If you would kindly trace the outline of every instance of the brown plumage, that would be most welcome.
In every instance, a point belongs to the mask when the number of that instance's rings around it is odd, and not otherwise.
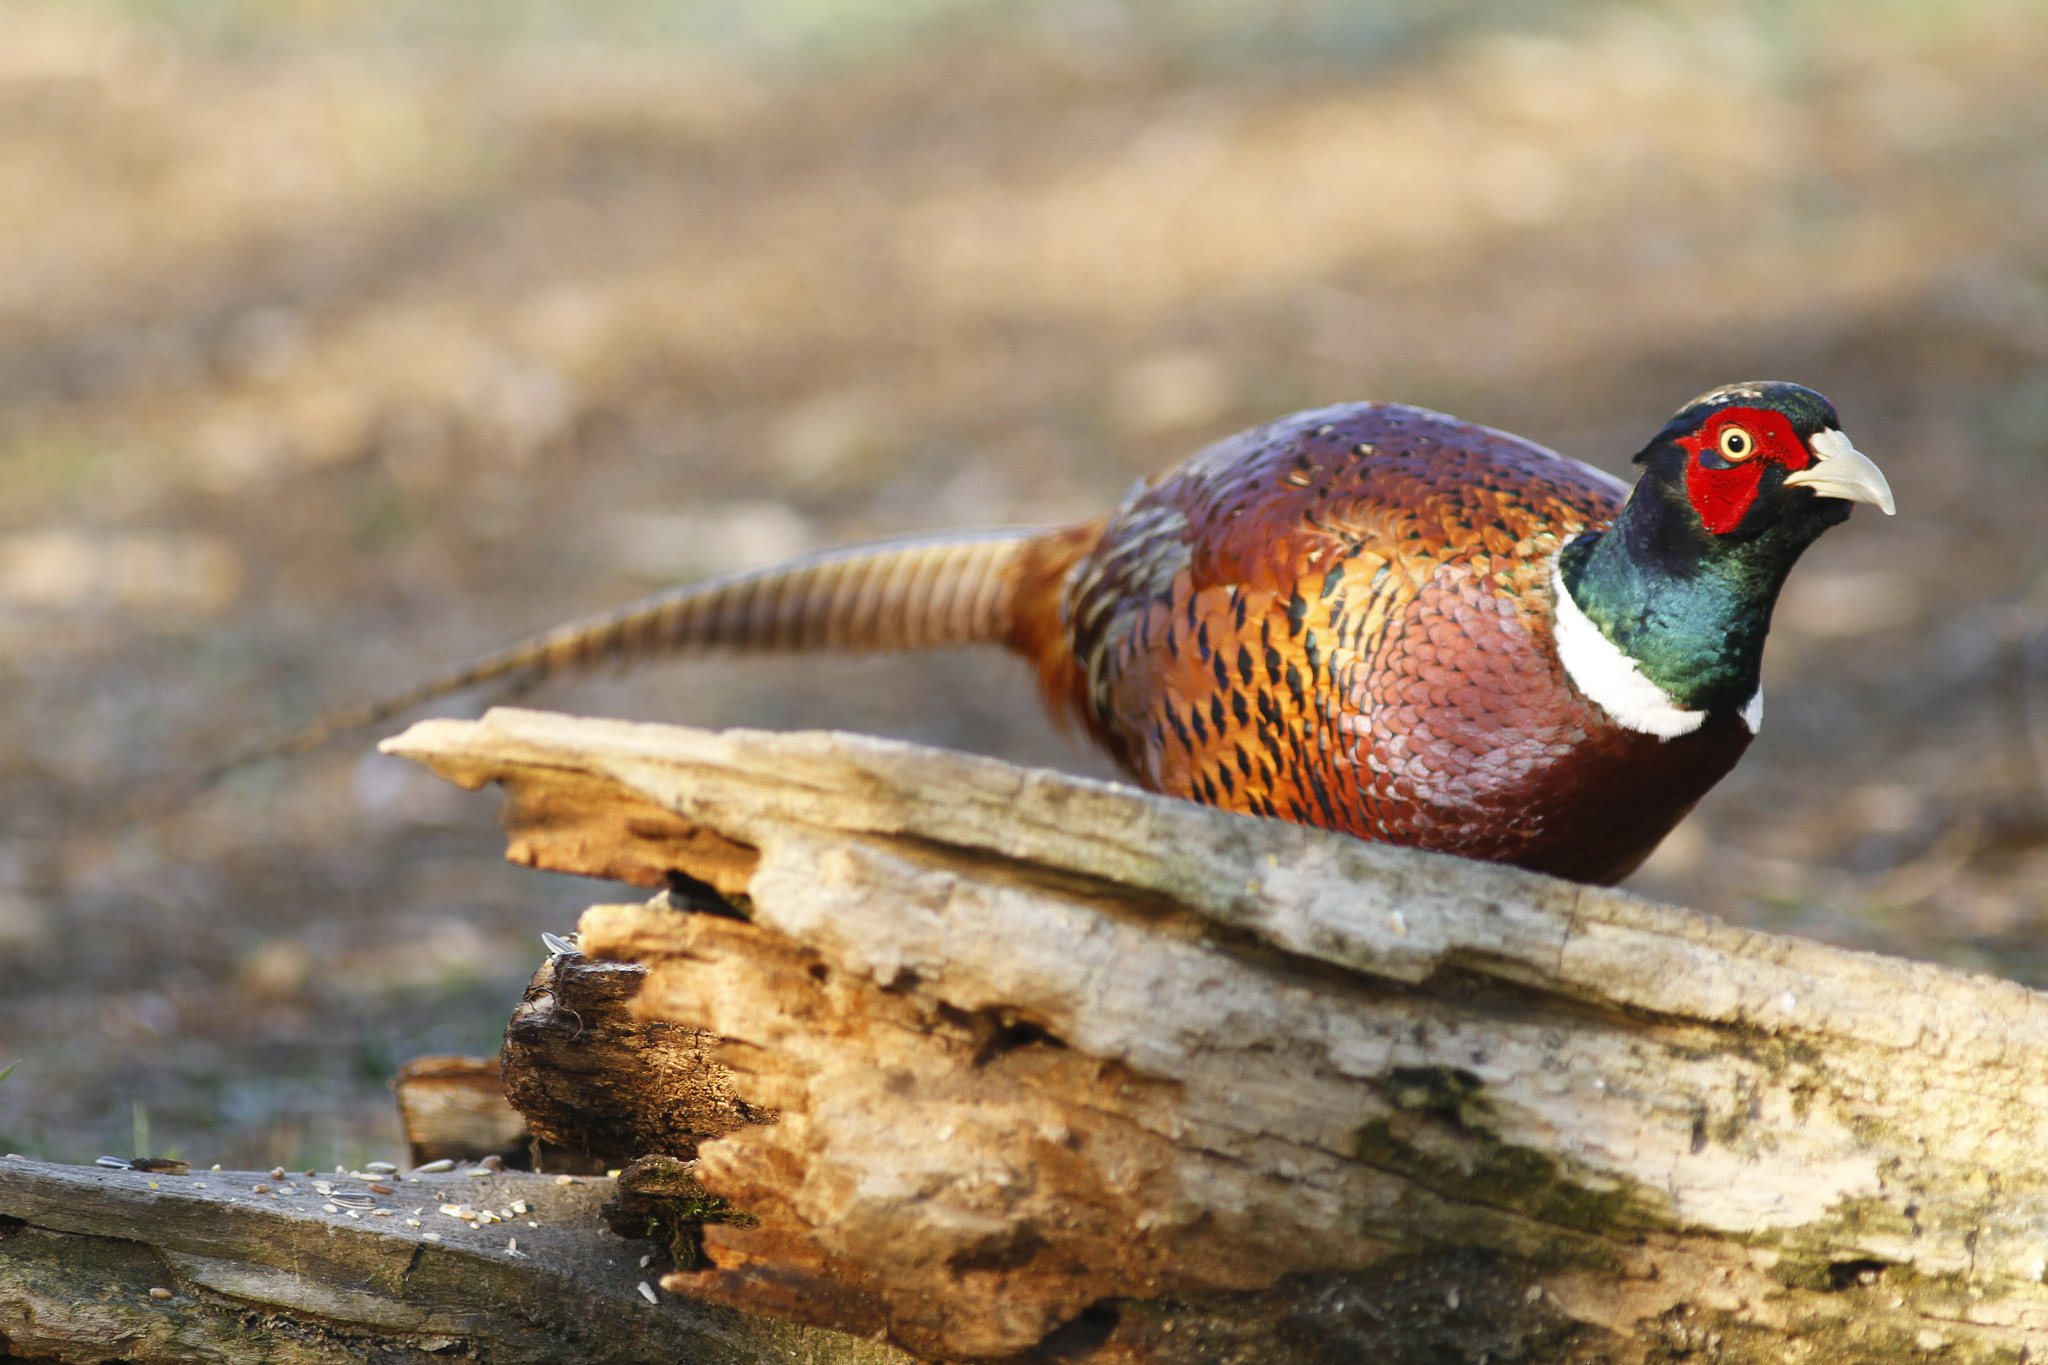
[[[1074,659],[1040,655],[1043,684],[1141,784],[1217,806],[1601,882],[1627,874],[1668,830],[1667,800],[1687,810],[1737,759],[1751,736],[1732,720],[1679,742],[1684,760],[1656,780],[1667,790],[1646,822],[1627,778],[1668,743],[1611,726],[1568,682],[1550,640],[1548,564],[1569,538],[1610,524],[1626,493],[1612,478],[1517,438],[1413,408],[1380,406],[1305,414],[1222,442],[1131,498],[1065,580],[1063,611]],[[1606,836],[1588,843],[1587,820],[1598,820]],[[1615,799],[1588,799],[1610,783]]]
[[[1137,489],[1114,514],[1076,526],[921,539],[837,551],[668,593],[535,639],[378,703],[335,715],[266,750],[294,750],[440,695],[494,679],[535,677],[609,660],[708,650],[897,649],[1000,642],[1033,662],[1050,709],[1079,723],[1142,786],[1224,808],[1603,882],[1624,877],[1743,752],[1755,724],[1723,701],[1703,703],[1687,734],[1645,733],[1626,700],[1593,701],[1573,667],[1559,653],[1559,552],[1579,537],[1591,546],[1622,512],[1629,490],[1608,476],[1511,436],[1410,407],[1358,404],[1297,415],[1219,443]],[[1831,499],[1776,486],[1817,457],[1803,445],[1784,451],[1751,520],[1773,526],[1793,512],[1817,523],[1784,561],[1841,514],[1800,511]],[[1645,458],[1726,411],[1754,412],[1721,393],[1692,404],[1645,453]],[[1654,673],[1664,657],[1657,637],[1629,649]],[[1598,611],[1603,578],[1572,590]],[[1669,687],[1651,698],[1681,708],[1690,692]],[[1644,486],[1672,484],[1655,462]],[[1830,410],[1803,424],[1832,432]],[[1761,600],[1765,624],[1781,571]],[[1599,627],[1627,642],[1626,626]]]

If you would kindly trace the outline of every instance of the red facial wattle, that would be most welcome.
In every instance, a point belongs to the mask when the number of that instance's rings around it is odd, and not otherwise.
[[[1767,464],[1791,471],[1807,468],[1813,457],[1805,442],[1799,438],[1785,415],[1774,410],[1736,407],[1718,411],[1689,436],[1679,437],[1677,443],[1688,452],[1686,484],[1689,499],[1707,529],[1717,535],[1729,533],[1742,521],[1757,497]],[[1731,429],[1739,429],[1754,442],[1751,453],[1734,460],[1722,457],[1722,442]]]

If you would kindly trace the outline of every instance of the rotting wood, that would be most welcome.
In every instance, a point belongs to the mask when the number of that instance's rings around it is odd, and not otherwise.
[[[1202,809],[1120,788],[897,743],[846,736],[703,732],[499,709],[478,722],[428,721],[385,745],[469,786],[504,783],[515,843],[523,811],[547,808],[555,871],[638,866],[716,882],[667,824],[658,849],[606,850],[608,792],[715,835],[727,868],[750,860],[745,921],[648,905],[594,907],[580,926],[585,953],[647,966],[638,1012],[719,1035],[735,1094],[780,1116],[701,1143],[694,1176],[758,1223],[706,1225],[703,1245],[715,1268],[665,1281],[702,1297],[889,1338],[928,1358],[1181,1362],[1453,1359],[2038,1360],[2048,1332],[2048,999],[2007,982],[1757,933],[1627,895]]]
[[[504,1158],[524,1155],[535,1140],[524,1117],[506,1101],[498,1059],[456,1055],[420,1057],[406,1063],[391,1083],[407,1144],[409,1165],[418,1166],[441,1160],[475,1161],[492,1154]]]
[[[584,1144],[565,1146],[533,1132],[530,1120],[508,1101],[506,1069],[497,1058],[448,1055],[417,1058],[405,1064],[391,1083],[407,1145],[409,1166],[417,1167],[442,1160],[474,1162],[493,1156],[510,1168],[557,1174],[598,1175],[620,1163]],[[639,970],[625,964],[611,964],[616,971],[629,973]]]
[[[698,1142],[774,1116],[754,1109],[736,1095],[730,1075],[715,1057],[720,1040],[698,1028],[635,1016],[629,1005],[644,981],[645,969],[633,964],[558,953],[536,972],[506,1030],[501,1101],[510,1100],[549,1152],[588,1159],[598,1170],[619,1168],[645,1153],[694,1158]]]
[[[388,1365],[423,1365],[457,1359],[550,1365],[571,1361],[656,1365],[912,1365],[886,1347],[661,1293],[650,1304],[637,1286],[655,1281],[665,1261],[638,1265],[653,1243],[619,1241],[600,1221],[615,1182],[517,1174],[412,1176],[390,1183],[391,1194],[362,1195],[367,1182],[330,1177],[279,1180],[254,1172],[198,1172],[182,1178],[8,1159],[0,1160],[0,1360],[80,1365],[116,1360],[133,1365],[321,1365],[370,1359]],[[442,1206],[512,1212],[512,1218],[484,1224],[439,1213]],[[377,1207],[345,1208],[333,1200],[350,1188]]]

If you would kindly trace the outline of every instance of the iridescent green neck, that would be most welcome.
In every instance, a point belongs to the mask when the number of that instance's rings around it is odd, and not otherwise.
[[[1680,708],[1717,715],[1736,713],[1757,694],[1762,651],[1776,598],[1791,567],[1819,528],[1806,535],[1770,531],[1750,537],[1715,536],[1702,529],[1684,506],[1674,507],[1653,488],[1640,485],[1611,529],[1578,537],[1562,551],[1559,568],[1563,583],[1584,615]]]

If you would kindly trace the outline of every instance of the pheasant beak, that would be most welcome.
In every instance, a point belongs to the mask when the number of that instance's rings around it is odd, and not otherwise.
[[[1816,460],[1811,466],[1786,476],[1784,484],[1810,486],[1816,494],[1875,505],[1887,515],[1895,515],[1894,500],[1885,477],[1875,464],[1855,448],[1843,431],[1830,428],[1817,432],[1808,442]]]

